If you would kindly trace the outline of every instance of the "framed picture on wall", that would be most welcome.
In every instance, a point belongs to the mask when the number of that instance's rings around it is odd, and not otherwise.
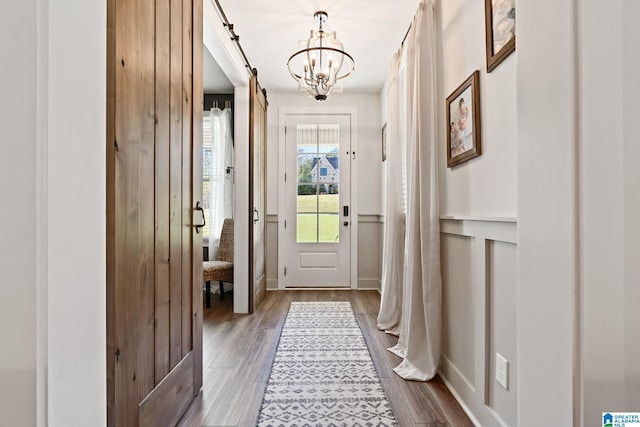
[[[464,162],[481,154],[481,133],[480,108],[479,70],[475,70],[473,74],[462,83],[446,100],[446,114],[448,130],[447,135],[447,166],[451,167]]]
[[[382,152],[382,159],[383,163],[385,161],[387,157],[386,152],[387,154],[387,133],[386,129],[387,127],[387,123],[385,123],[382,128],[381,132]]]
[[[516,0],[485,0],[486,49],[487,67],[487,72],[491,72],[496,67],[515,50],[516,44],[516,11],[515,4]]]

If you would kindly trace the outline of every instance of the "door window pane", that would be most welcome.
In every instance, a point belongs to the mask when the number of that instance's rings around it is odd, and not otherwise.
[[[300,214],[300,212],[297,216],[297,243],[316,243],[318,240],[318,218],[317,214]]]
[[[306,182],[313,182],[312,177],[312,170],[315,165],[317,161],[315,155],[299,154],[297,159],[298,163],[298,171],[297,182],[301,183]]]
[[[318,215],[319,220],[318,225],[318,242],[323,243],[335,243],[339,242],[339,222],[340,218],[338,213],[332,214],[323,214]]]
[[[297,213],[297,243],[334,243],[339,241],[339,224],[340,220],[339,197],[339,125],[335,124],[324,125],[310,124],[302,124],[297,127]]]
[[[311,184],[298,184],[297,203],[297,213],[318,213],[318,186]]]

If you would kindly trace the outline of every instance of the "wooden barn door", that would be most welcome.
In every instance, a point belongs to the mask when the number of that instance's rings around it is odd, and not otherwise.
[[[201,132],[202,110],[202,0],[108,0],[107,121],[107,400],[108,427],[174,426],[200,389],[202,380],[202,238],[193,224],[202,218],[195,205],[202,200]]]
[[[250,174],[250,204],[252,208],[250,230],[250,291],[249,312],[254,312],[264,296],[266,291],[266,186],[266,115],[267,103],[265,94],[261,89],[255,76],[250,79],[250,162],[249,166]]]

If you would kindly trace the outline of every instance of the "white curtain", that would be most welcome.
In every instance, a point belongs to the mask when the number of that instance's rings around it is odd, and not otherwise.
[[[437,144],[438,112],[437,85],[435,13],[433,0],[424,0],[420,5],[405,45],[406,53],[406,169],[407,185],[403,272],[402,277],[402,289],[395,294],[402,299],[400,322],[400,334],[397,346],[390,350],[405,359],[393,370],[401,377],[410,380],[426,381],[434,377],[437,372],[440,356],[442,318],[441,311],[441,291],[438,193],[437,178]]]
[[[386,144],[385,195],[384,212],[385,224],[383,237],[382,286],[381,304],[377,322],[377,328],[393,335],[399,335],[402,306],[402,282],[404,255],[404,220],[402,164],[403,160],[403,142],[401,138],[400,85],[400,69],[401,53],[396,53],[393,59],[392,68],[387,91],[387,111]]]
[[[210,180],[209,222],[210,226],[209,247],[209,260],[215,260],[217,256],[220,235],[224,219],[233,217],[234,195],[233,186],[234,172],[234,149],[231,131],[232,123],[232,112],[230,108],[221,109],[213,107],[210,111],[210,121],[212,136],[212,151],[209,174]]]

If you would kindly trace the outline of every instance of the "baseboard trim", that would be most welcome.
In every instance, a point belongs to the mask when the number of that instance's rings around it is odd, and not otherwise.
[[[439,369],[438,374],[444,383],[456,400],[460,405],[473,424],[477,427],[482,427],[481,423],[478,421],[473,413],[463,400],[462,400],[460,396],[448,380],[444,375]]]
[[[276,279],[267,279],[266,282],[266,286],[267,290],[278,290],[278,280]]]
[[[369,290],[374,290],[374,289],[378,290],[381,288],[380,285],[380,280],[377,278],[360,278],[359,280],[358,278],[358,283],[357,287],[358,289]]]

